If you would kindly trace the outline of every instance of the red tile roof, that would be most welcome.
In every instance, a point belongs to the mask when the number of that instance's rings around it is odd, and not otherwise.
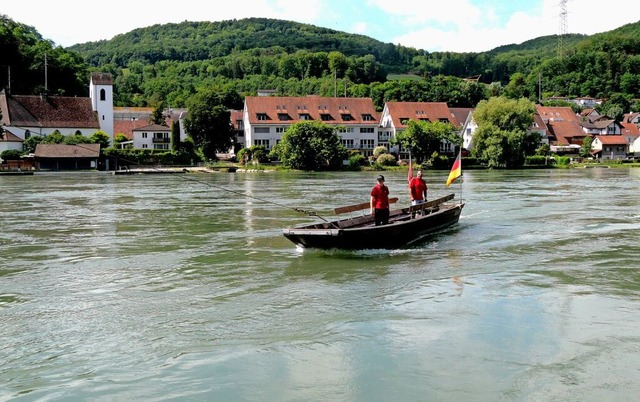
[[[559,121],[570,121],[579,122],[579,117],[573,111],[570,107],[547,107],[539,105],[536,105],[536,108],[541,117],[546,121],[548,120]]]
[[[415,120],[426,120],[434,122],[446,119],[457,128],[461,125],[454,116],[445,102],[387,102],[386,106],[391,117],[395,128],[405,128],[407,124],[403,124],[404,119]]]
[[[37,158],[98,158],[100,153],[100,144],[80,144],[76,145],[56,144],[37,144],[34,156]]]
[[[6,112],[3,104],[3,122],[9,126],[44,127],[89,128],[100,129],[97,113],[93,111],[90,98],[76,97],[43,96],[21,95],[7,95],[3,92],[0,96],[0,103],[6,104]]]
[[[300,115],[308,115],[309,119],[332,124],[348,125],[355,124],[368,124],[377,125],[379,121],[379,114],[375,110],[373,102],[370,98],[332,98],[315,96],[303,97],[290,97],[259,96],[245,98],[245,109],[249,111],[249,124],[292,124],[303,120]],[[347,115],[351,115],[349,121],[343,118]],[[258,115],[262,116],[266,119],[259,119]],[[370,120],[366,120],[366,116],[370,116]]]
[[[628,143],[624,136],[620,135],[596,135],[598,136],[594,136],[604,145],[628,145]]]

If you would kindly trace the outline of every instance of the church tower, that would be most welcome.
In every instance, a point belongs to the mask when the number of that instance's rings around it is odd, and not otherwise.
[[[100,126],[100,130],[109,135],[111,144],[113,144],[114,134],[113,90],[113,79],[110,73],[92,73],[90,82],[89,95],[91,99],[93,111],[97,113]]]

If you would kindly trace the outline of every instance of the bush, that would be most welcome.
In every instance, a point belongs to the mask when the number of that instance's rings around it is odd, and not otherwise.
[[[386,153],[381,155],[376,159],[376,163],[381,165],[384,166],[393,166],[397,165],[397,162],[396,157],[390,154]]]
[[[368,164],[368,162],[367,158],[363,155],[359,153],[352,155],[348,158],[349,166],[353,168],[356,167],[364,166]]]
[[[545,165],[547,162],[547,157],[542,155],[535,155],[531,156],[527,156],[526,158],[526,162],[524,162],[528,165]]]
[[[5,161],[10,160],[17,160],[21,159],[22,152],[17,150],[5,150],[0,154],[0,158]]]
[[[386,147],[384,146],[376,146],[373,151],[373,155],[376,159],[380,156],[384,154],[388,154],[388,151]]]

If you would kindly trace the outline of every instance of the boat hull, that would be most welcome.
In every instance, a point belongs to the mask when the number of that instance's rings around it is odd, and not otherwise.
[[[296,228],[284,229],[283,233],[285,237],[297,245],[304,248],[329,249],[394,249],[404,247],[417,242],[426,235],[437,231],[457,223],[459,219],[464,204],[442,205],[435,211],[425,215],[417,215],[413,217],[408,209],[393,211],[388,225],[375,226],[372,217],[361,218],[357,225],[352,225],[353,220],[347,219],[321,224],[308,225]]]

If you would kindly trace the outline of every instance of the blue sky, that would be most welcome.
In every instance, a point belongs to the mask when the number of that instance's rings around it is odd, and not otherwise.
[[[111,0],[107,3],[95,3],[78,0],[3,1],[0,11],[14,20],[34,27],[43,37],[63,46],[111,38],[116,35],[149,25],[188,21],[215,21],[253,17],[275,18],[306,23],[347,32],[363,34],[386,43],[399,44],[429,51],[478,52],[489,50],[501,45],[516,44],[541,36],[559,34],[560,27],[561,0],[278,0],[238,0],[227,3],[202,0],[183,0],[179,1]],[[640,21],[640,16],[631,0],[567,0],[567,32],[589,34],[608,31],[629,23]]]

